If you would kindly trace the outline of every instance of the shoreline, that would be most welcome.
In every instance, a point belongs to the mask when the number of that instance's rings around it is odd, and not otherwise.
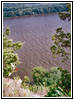
[[[60,12],[55,12],[57,13],[51,13],[45,14],[41,14],[29,15],[20,16],[8,17],[3,17],[3,19],[16,18],[28,17],[37,16],[43,16],[53,14],[58,14]]]

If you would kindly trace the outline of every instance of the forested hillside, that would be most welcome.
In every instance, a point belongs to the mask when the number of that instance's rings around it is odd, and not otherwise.
[[[43,3],[45,4],[41,3],[40,4],[38,3],[29,3],[31,4],[27,3],[28,4],[24,3],[4,3],[3,6],[3,16],[6,17],[11,17],[20,16],[29,15],[42,14],[54,13],[59,12],[67,11],[67,7],[65,3],[63,4],[64,3],[58,4],[58,2],[55,6],[55,3],[51,4],[51,3],[46,4],[48,3]]]

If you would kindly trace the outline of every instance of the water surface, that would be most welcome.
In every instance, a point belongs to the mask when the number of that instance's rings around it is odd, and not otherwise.
[[[4,19],[3,22],[4,27],[5,27],[9,26],[10,28],[11,33],[9,38],[12,38],[14,42],[20,41],[24,42],[24,46],[19,50],[17,51],[19,55],[20,61],[21,59],[21,64],[17,66],[19,69],[17,73],[21,77],[22,79],[24,75],[28,75],[31,76],[30,74],[32,70],[32,68],[38,66],[42,66],[47,69],[51,69],[49,68],[59,66],[61,67],[69,70],[70,72],[71,63],[70,58],[67,62],[63,63],[61,62],[61,58],[59,55],[57,58],[53,58],[51,52],[50,47],[51,47],[53,43],[51,39],[52,35],[57,31],[55,30],[59,27],[62,27],[65,32],[70,32],[70,24],[69,22],[60,20],[59,16],[57,15],[59,14],[50,14],[48,15],[32,16],[20,17],[16,18],[12,18]],[[13,75],[17,74],[16,73],[14,74]]]

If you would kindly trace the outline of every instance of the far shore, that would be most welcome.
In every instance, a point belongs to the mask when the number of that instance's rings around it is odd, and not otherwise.
[[[2,17],[5,19],[13,18],[24,17],[36,16],[43,16],[53,14],[58,14],[60,12],[55,12],[57,13],[52,13],[44,14],[40,14],[28,15],[20,16],[8,17]]]

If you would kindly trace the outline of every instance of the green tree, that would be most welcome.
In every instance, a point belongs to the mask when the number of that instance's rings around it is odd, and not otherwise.
[[[5,77],[8,76],[15,71],[16,65],[20,64],[20,61],[18,55],[14,53],[16,49],[17,50],[20,49],[23,45],[23,43],[19,41],[20,42],[13,42],[13,40],[12,39],[8,39],[8,37],[10,33],[10,31],[8,27],[7,27],[3,35],[3,74]]]
[[[59,28],[55,31],[57,32],[52,36],[52,40],[54,41],[54,45],[52,47],[51,45],[51,50],[54,57],[57,57],[55,56],[60,54],[64,59],[61,61],[67,60],[70,56],[71,40],[71,33],[66,33],[61,29],[63,28]]]
[[[65,60],[69,59],[71,54],[70,55],[71,43],[71,33],[65,33],[62,28],[58,28],[57,27],[56,32],[52,37],[53,42],[54,40],[54,44],[50,47],[52,48],[50,48],[53,55],[55,58],[57,55],[61,55],[64,59],[61,61],[67,61]],[[70,21],[71,19],[71,4],[67,4],[68,11],[63,13],[59,13],[59,17],[63,20],[69,19],[67,20]]]

